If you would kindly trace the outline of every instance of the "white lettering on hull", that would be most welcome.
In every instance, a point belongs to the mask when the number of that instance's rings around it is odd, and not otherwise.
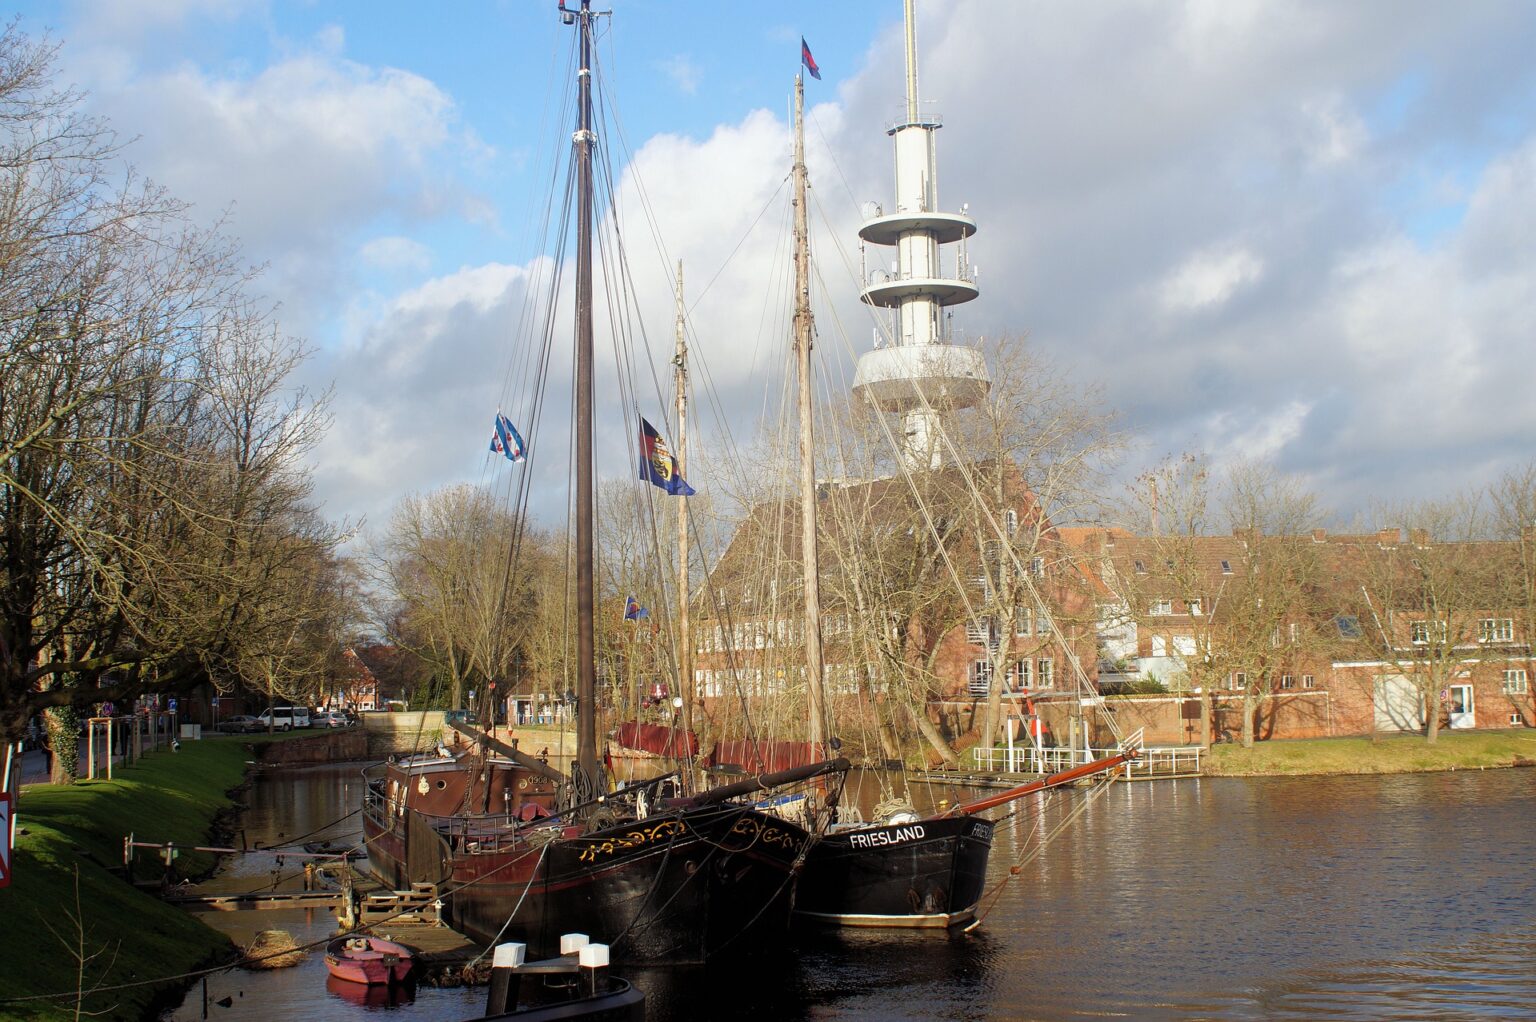
[[[887,830],[853,833],[848,835],[851,848],[871,848],[898,844],[921,839],[926,836],[926,830],[920,823]]]

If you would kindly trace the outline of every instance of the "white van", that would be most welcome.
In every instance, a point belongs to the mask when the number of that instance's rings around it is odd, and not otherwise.
[[[308,707],[277,707],[262,713],[258,718],[263,728],[286,731],[296,728],[308,728],[311,724]]]

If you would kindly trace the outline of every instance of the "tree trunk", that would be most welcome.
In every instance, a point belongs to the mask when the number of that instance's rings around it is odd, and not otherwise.
[[[1202,684],[1200,688],[1200,743],[1203,748],[1210,749],[1212,742],[1212,704],[1208,687]]]
[[[924,708],[914,708],[913,717],[920,732],[936,752],[940,755],[945,766],[955,770],[960,769],[960,761],[954,750],[944,738],[936,726],[927,715]]]
[[[1258,707],[1258,701],[1251,692],[1245,692],[1243,698],[1242,744],[1244,748],[1253,748],[1255,740],[1255,718]]]
[[[1426,721],[1425,734],[1427,743],[1432,744],[1436,743],[1440,727],[1440,712],[1442,704],[1438,698],[1434,698],[1436,693],[1426,693],[1425,701],[1426,711]]]

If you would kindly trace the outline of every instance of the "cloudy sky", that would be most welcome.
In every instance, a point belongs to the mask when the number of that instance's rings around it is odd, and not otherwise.
[[[955,318],[962,336],[1019,335],[1082,383],[1097,385],[1138,439],[1132,462],[1201,450],[1217,461],[1259,456],[1301,476],[1342,516],[1380,499],[1438,496],[1485,483],[1536,456],[1536,403],[1529,398],[1536,341],[1536,7],[1522,0],[1466,4],[1209,0],[1080,4],[918,0],[922,98],[945,122],[939,137],[941,206],[967,205],[981,227],[970,247],[983,295]],[[544,0],[435,5],[98,0],[20,5],[21,30],[60,42],[59,70],[132,144],[135,165],[241,241],[286,329],[317,347],[306,380],[334,384],[336,425],[313,467],[327,513],[381,523],[400,494],[514,469],[485,457],[491,414],[522,399],[505,373],[525,290],[540,266],[539,211],[570,124],[559,123],[569,34]],[[891,199],[889,124],[901,111],[900,0],[707,4],[617,0],[600,49],[622,137],[607,137],[621,209],[651,211],[626,218],[646,322],[658,374],[671,352],[671,265],[684,260],[702,371],[740,430],[779,401],[783,343],[762,292],[782,275],[783,241],[752,227],[782,194],[789,161],[788,108],[802,34],[814,48],[824,81],[808,83],[808,142],[826,307],[818,312],[827,384],[835,388],[871,332],[849,269],[861,203]],[[644,368],[639,404],[661,410]]]

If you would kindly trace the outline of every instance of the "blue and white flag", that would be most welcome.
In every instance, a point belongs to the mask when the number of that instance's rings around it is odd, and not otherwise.
[[[496,415],[493,437],[490,444],[490,451],[503,454],[509,461],[518,462],[524,461],[526,450],[523,440],[509,419],[499,410]]]

